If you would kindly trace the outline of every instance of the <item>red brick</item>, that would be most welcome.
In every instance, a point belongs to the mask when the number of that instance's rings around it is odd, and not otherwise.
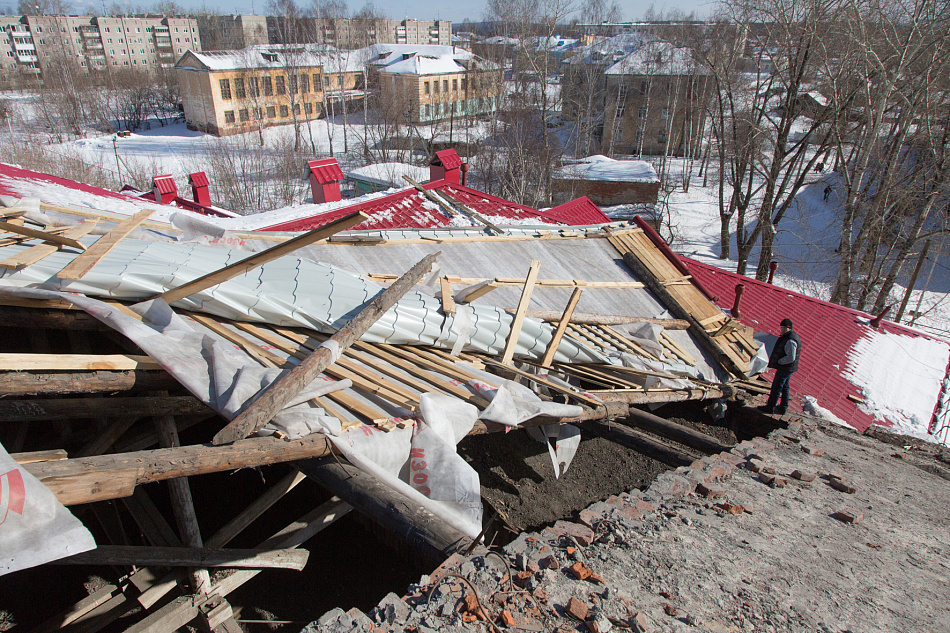
[[[633,506],[628,506],[621,511],[620,514],[621,517],[629,522],[637,522],[643,518],[643,513],[637,508]]]
[[[544,558],[539,561],[539,567],[546,569],[555,569],[559,567],[559,562],[557,558],[553,554]]]
[[[711,478],[716,479],[720,479],[726,476],[728,473],[727,469],[721,464],[711,464],[705,471],[707,481]]]
[[[741,505],[734,504],[729,502],[725,502],[720,506],[724,512],[731,514],[740,514],[744,512],[745,508]]]
[[[835,489],[848,494],[853,494],[856,489],[852,486],[840,480],[836,479],[830,479],[829,484]]]
[[[649,623],[646,616],[642,612],[638,612],[634,618],[634,626],[637,633],[646,633],[649,628]]]
[[[775,477],[771,485],[777,488],[781,488],[785,487],[788,483],[788,479],[784,477],[776,476]]]
[[[548,594],[546,590],[538,586],[532,593],[534,598],[542,602],[546,602],[548,598]]]
[[[816,474],[813,472],[801,471],[796,469],[790,474],[794,478],[806,482],[810,482],[816,480]]]
[[[657,509],[653,505],[647,502],[639,499],[636,503],[637,508],[641,510],[644,513],[648,513],[653,512]]]
[[[856,524],[863,520],[863,514],[853,509],[845,508],[834,513],[833,517],[843,522]]]
[[[539,539],[533,536],[529,536],[525,538],[527,542],[535,542]]]
[[[675,617],[677,615],[677,611],[675,607],[670,604],[668,604],[664,606],[664,612],[671,617]]]
[[[572,556],[577,552],[577,548],[576,548],[572,546],[568,546],[566,549],[566,554],[567,552],[568,556]]]
[[[776,472],[774,467],[768,466],[763,466],[760,470],[760,472],[768,474],[775,474]]]
[[[820,456],[824,454],[824,450],[810,446],[802,445],[801,450],[807,454],[816,456]]]
[[[727,494],[724,489],[715,485],[704,483],[700,483],[697,487],[697,492],[705,498],[719,498],[723,497]]]
[[[566,521],[560,520],[554,524],[553,529],[561,534],[572,537],[582,546],[588,546],[594,541],[594,533],[592,529],[586,526]]]
[[[503,610],[501,613],[501,621],[504,626],[508,628],[514,627],[517,623],[511,613],[507,610]]]
[[[615,506],[622,505],[623,501],[621,498],[615,495],[612,495],[606,499],[604,503]]]
[[[523,587],[528,580],[534,576],[533,572],[527,571],[523,571],[516,574],[514,580],[515,584],[519,586]]]
[[[575,563],[570,567],[571,571],[578,580],[586,580],[592,576],[592,572],[583,562],[579,561]]]
[[[462,621],[465,623],[474,623],[478,618],[474,615],[469,613],[465,613],[460,617],[462,617]]]
[[[765,465],[764,463],[759,460],[755,459],[749,459],[745,464],[746,469],[756,473],[760,472]]]
[[[580,510],[579,517],[580,522],[588,527],[593,528],[594,526],[602,517],[601,513],[596,513],[588,509]]]
[[[759,472],[758,478],[761,482],[770,485],[772,485],[776,478],[775,475],[770,474],[763,472]]]
[[[847,481],[847,477],[843,473],[837,472],[829,472],[826,477],[831,480]]]
[[[565,612],[581,621],[586,621],[589,611],[588,606],[576,598],[572,596],[565,608]]]
[[[723,461],[732,465],[737,466],[743,462],[744,460],[740,457],[730,452],[722,452],[717,457]]]

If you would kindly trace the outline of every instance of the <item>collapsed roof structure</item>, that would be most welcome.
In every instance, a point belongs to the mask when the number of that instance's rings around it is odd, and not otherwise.
[[[437,558],[475,545],[483,526],[478,475],[455,449],[467,435],[534,427],[550,452],[555,476],[569,465],[585,420],[605,420],[635,414],[631,406],[731,396],[762,358],[752,331],[718,308],[646,222],[568,225],[565,221],[598,209],[587,200],[545,213],[488,196],[446,179],[375,197],[367,204],[340,201],[292,226],[309,232],[228,231],[229,218],[182,218],[183,211],[3,166],[0,170],[3,239],[0,243],[0,308],[6,333],[0,378],[4,481],[19,481],[0,533],[4,573],[68,556],[71,563],[135,565],[135,570],[55,621],[100,626],[140,606],[140,630],[203,619],[212,629],[232,622],[226,596],[267,567],[301,568],[307,557],[297,547],[354,507]],[[213,533],[198,526],[187,477],[288,462],[337,496],[248,551],[224,547],[303,477],[293,473],[241,509]],[[145,538],[129,539],[114,521],[103,520],[95,540],[62,506],[95,507],[119,499]],[[381,226],[353,231],[408,206],[470,221],[427,228]],[[162,517],[143,484],[169,481],[174,516]],[[516,221],[505,225],[476,211],[479,202],[511,209]],[[212,578],[206,570],[215,566],[239,571]],[[79,208],[80,198],[111,209]],[[330,455],[342,456],[357,469],[341,466]],[[72,207],[63,195],[48,192],[73,190]]]

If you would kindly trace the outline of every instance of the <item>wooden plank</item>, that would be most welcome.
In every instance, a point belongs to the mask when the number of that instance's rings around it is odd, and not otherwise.
[[[424,188],[421,184],[416,181],[409,176],[404,174],[403,178],[425,197],[432,202],[436,204],[450,217],[458,215],[457,211],[453,209],[443,200]]]
[[[490,280],[486,280],[463,289],[456,293],[455,300],[461,303],[470,303],[498,287],[498,284]]]
[[[324,344],[291,370],[276,380],[249,406],[228,425],[214,436],[213,443],[218,445],[244,438],[262,427],[294,397],[304,387],[308,385],[334,361],[334,356],[351,345],[379,318],[421,279],[441,252],[436,252],[425,257],[402,277],[373,299],[371,303],[345,325]]]
[[[505,234],[505,231],[491,222],[486,218],[474,210],[470,208],[457,199],[450,195],[447,190],[441,189],[436,191],[437,195],[441,196],[455,204],[467,215],[486,226],[500,235]]]
[[[34,354],[0,353],[0,371],[87,371],[110,370],[114,371],[129,370],[158,370],[162,369],[161,365],[147,356],[122,354],[102,355],[80,354]]]
[[[681,319],[656,318],[620,315],[605,315],[575,312],[571,320],[573,324],[598,325],[618,325],[638,323],[652,323],[662,325],[665,329],[674,330],[684,330],[689,327],[689,323]],[[527,310],[528,317],[551,322],[560,320],[562,312],[554,310]]]
[[[541,263],[540,261],[532,261],[524,284],[518,306],[511,324],[510,329],[502,357],[501,362],[505,365],[510,365],[512,361],[520,334],[523,323],[538,274]]]
[[[67,476],[54,476],[42,478],[41,482],[52,491],[60,503],[67,506],[129,496],[133,492],[138,475],[138,470],[134,468],[128,468],[120,469],[116,468],[107,471],[78,473]],[[23,465],[33,473],[31,466],[42,466],[50,464],[65,464],[72,460],[67,459],[57,462],[42,462]]]
[[[148,397],[102,397],[12,400],[0,399],[0,422],[29,421],[51,421],[67,419],[124,417],[129,416],[141,417],[157,415],[178,415],[211,414],[213,410],[193,396]]]
[[[527,379],[547,387],[557,392],[573,398],[595,408],[602,405],[601,402],[582,393],[574,389],[564,387],[535,374],[510,366],[503,365],[502,363],[486,357],[483,361],[487,364],[503,368]]]
[[[436,371],[451,376],[457,380],[466,383],[477,378],[475,375],[470,373],[461,367],[454,361],[448,361],[417,347],[407,345],[389,346],[389,351],[413,362],[417,362]]]
[[[293,252],[303,247],[326,238],[340,231],[347,229],[368,219],[367,215],[361,212],[354,212],[332,223],[309,232],[213,272],[207,274],[161,294],[153,298],[161,298],[170,304],[208,288],[246,273],[268,262]]]
[[[97,456],[23,465],[24,468],[56,492],[62,489],[61,503],[64,497],[72,504],[128,496],[134,485],[180,477],[227,471],[326,455],[331,452],[331,446],[324,435],[317,433],[298,439],[289,441],[271,437],[254,437],[223,446],[194,445]]]
[[[108,451],[111,446],[139,419],[137,416],[124,416],[113,419],[105,429],[95,435],[91,440],[81,447],[75,456],[83,457],[102,454]]]
[[[26,213],[26,210],[21,209],[14,207],[11,207],[0,210],[0,218],[4,219],[11,218],[18,218],[22,216]]]
[[[68,458],[67,452],[62,449],[54,449],[50,450],[28,452],[11,453],[10,457],[19,464],[24,464],[49,461],[57,461]]]
[[[576,287],[573,291],[559,321],[556,329],[542,359],[541,366],[546,368],[550,367],[565,332],[571,320],[575,308],[582,294],[582,288]]]
[[[445,277],[441,277],[440,280],[442,307],[443,312],[446,314],[455,314],[456,309],[451,286]]]
[[[84,276],[106,255],[122,240],[126,237],[152,214],[153,210],[147,209],[141,211],[121,222],[106,234],[102,236],[83,253],[75,258],[57,274],[57,278],[77,280]]]
[[[305,567],[309,555],[309,551],[298,549],[261,550],[251,549],[218,549],[187,547],[166,547],[144,546],[99,545],[96,549],[53,561],[53,565],[148,565],[166,567],[212,567],[261,569],[265,568],[301,570]]]
[[[0,231],[17,234],[32,238],[41,239],[45,242],[75,248],[83,252],[86,247],[79,241],[64,234],[62,235],[46,231],[33,229],[23,226],[19,226],[10,222],[0,221]]]
[[[120,499],[149,543],[154,546],[183,547],[183,543],[174,530],[159,510],[144,487],[137,487],[131,496]]]
[[[0,261],[0,268],[17,269],[30,265],[58,251],[62,245],[51,243],[47,239],[43,244],[39,244],[6,258]],[[62,232],[63,239],[69,239],[73,241],[87,234],[94,228],[95,224],[87,222],[80,225],[70,227]]]
[[[305,479],[304,475],[295,469],[270,488],[221,528],[211,537],[206,540],[206,546],[210,548],[218,548],[223,547],[272,506]]]

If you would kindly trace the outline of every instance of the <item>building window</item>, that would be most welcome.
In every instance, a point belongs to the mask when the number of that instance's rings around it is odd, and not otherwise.
[[[276,116],[276,108],[273,106],[269,106],[266,108],[267,118],[275,118]]]
[[[660,129],[658,134],[657,141],[658,143],[665,144],[667,140],[667,131],[665,128],[661,128],[663,129]]]
[[[313,73],[313,88],[315,92],[320,91],[323,82],[322,82],[318,73]]]
[[[642,120],[646,119],[647,113],[647,107],[645,106],[641,106],[638,110],[638,117],[641,121]]]
[[[617,119],[622,119],[625,114],[625,104],[620,103],[616,106],[615,117]]]
[[[446,78],[446,80],[443,80],[443,92],[449,92],[449,82]]]
[[[438,80],[435,80],[432,82],[433,84],[434,93],[437,94],[440,92],[440,84]]]
[[[280,116],[281,118],[285,118],[289,116],[289,108],[285,105],[281,105],[280,107],[279,105],[280,111]]]
[[[669,117],[669,109],[664,107],[661,111],[661,119],[666,121]]]
[[[290,94],[297,94],[298,90],[298,75],[292,74],[288,76],[290,88]]]
[[[648,93],[649,85],[647,81],[643,79],[640,84],[640,90],[641,94],[646,94]]]
[[[259,107],[255,107],[253,110],[255,120],[259,120],[263,118],[263,110]]]
[[[301,93],[305,94],[309,93],[310,89],[309,74],[300,74],[300,87]]]
[[[271,77],[267,76],[262,78],[263,92],[264,96],[273,96],[273,90]]]
[[[259,94],[259,81],[257,77],[249,77],[248,88],[251,97],[257,97]]]
[[[615,127],[613,137],[613,142],[618,144],[622,142],[623,133],[623,129],[620,127]]]
[[[624,83],[620,83],[618,86],[618,101],[625,101],[627,93],[627,85]]]
[[[249,114],[248,109],[244,108],[246,109],[241,109],[239,112],[239,117],[241,122],[245,122],[249,121]]]
[[[431,104],[426,104],[425,109],[425,114],[426,118],[430,118],[431,116]]]
[[[323,82],[325,87],[329,87],[330,83],[330,81],[329,76],[326,76],[326,74],[323,78]]]
[[[430,94],[430,84],[427,80],[423,85],[424,89],[424,94],[426,94],[426,95]]]
[[[225,78],[219,80],[220,91],[222,99],[229,100],[232,98],[231,92],[230,83],[229,79]]]
[[[285,76],[281,75],[275,76],[276,90],[276,95],[282,95],[286,94]]]
[[[300,108],[300,104],[298,103],[293,105],[293,110],[295,115],[300,115],[301,110]]]
[[[644,133],[643,129],[638,129],[635,135],[635,139],[634,144],[638,148],[642,145]]]
[[[234,123],[235,121],[235,114],[233,110],[228,110],[230,111],[224,111],[224,119],[225,123]]]
[[[336,82],[338,87],[342,87],[344,82],[343,81],[343,75],[341,74],[336,76]]]
[[[452,83],[452,87],[453,91],[457,91],[458,89],[458,80],[457,78],[453,78]]]
[[[236,98],[241,99],[247,98],[246,97],[244,78],[234,78],[234,87]]]
[[[461,83],[461,87],[463,91],[466,91],[467,87],[467,80],[466,78],[462,78]]]
[[[313,112],[313,104],[308,102],[304,104],[304,110],[306,115],[311,115]]]

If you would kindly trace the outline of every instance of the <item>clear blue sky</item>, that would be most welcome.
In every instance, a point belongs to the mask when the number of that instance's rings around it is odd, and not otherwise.
[[[459,22],[466,18],[475,21],[483,20],[485,8],[485,0],[438,2],[430,0],[375,0],[374,4],[379,11],[388,17],[395,19],[407,18],[422,20],[444,19]],[[656,2],[649,0],[618,0],[625,20],[640,20],[652,3],[655,11],[677,9],[685,13],[694,12],[701,18],[709,15],[715,3],[711,0],[664,0]],[[267,0],[234,0],[226,6],[217,3],[200,0],[178,0],[182,5],[188,7],[205,7],[223,13],[266,13]],[[365,0],[347,0],[350,10],[355,12],[365,4]],[[308,4],[308,0],[297,0],[304,5]],[[584,0],[577,0],[577,4],[581,5]]]

